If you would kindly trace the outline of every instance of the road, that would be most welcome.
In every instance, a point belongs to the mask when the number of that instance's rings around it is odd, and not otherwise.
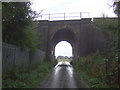
[[[88,88],[88,85],[86,84],[85,83],[81,78],[77,77],[77,75],[76,75],[72,66],[69,62],[59,62],[53,69],[52,71],[44,81],[40,84],[40,88]]]

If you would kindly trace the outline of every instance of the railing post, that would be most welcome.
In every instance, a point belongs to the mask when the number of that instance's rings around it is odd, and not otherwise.
[[[49,15],[49,22],[50,20],[50,13]]]
[[[42,14],[41,16],[41,21],[42,19]]]
[[[82,12],[80,12],[80,20],[82,17]]]
[[[88,11],[88,16],[90,19],[90,15]]]
[[[64,21],[65,19],[65,12],[64,14]]]

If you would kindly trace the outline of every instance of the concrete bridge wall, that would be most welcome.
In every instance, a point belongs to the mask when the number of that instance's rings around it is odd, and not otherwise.
[[[43,34],[45,38],[44,39],[43,47],[46,51],[46,55],[52,59],[53,56],[54,58],[54,53],[55,45],[60,41],[64,40],[70,42],[73,48],[73,52],[75,61],[77,61],[79,57],[84,56],[86,56],[97,51],[98,50],[102,52],[102,53],[106,53],[109,52],[109,45],[107,43],[107,39],[105,38],[105,34],[98,28],[93,25],[91,19],[92,18],[83,18],[85,19],[77,20],[72,20],[50,21],[39,21],[38,30],[39,33]]]

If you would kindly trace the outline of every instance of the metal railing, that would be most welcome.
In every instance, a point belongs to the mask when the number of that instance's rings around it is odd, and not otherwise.
[[[40,15],[40,19],[43,20],[64,20],[77,19],[86,18],[90,18],[90,16],[89,12],[75,12],[73,13],[56,13],[48,14],[44,14]]]

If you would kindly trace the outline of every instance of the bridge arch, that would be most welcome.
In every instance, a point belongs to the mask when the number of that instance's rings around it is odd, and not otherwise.
[[[51,60],[54,60],[55,58],[55,46],[61,41],[66,41],[70,43],[73,49],[72,52],[73,50],[72,55],[73,53],[73,59],[77,59],[76,58],[77,53],[76,55],[77,51],[77,41],[78,43],[77,38],[74,32],[72,32],[74,31],[69,28],[63,28],[59,30],[58,30],[54,33],[50,43],[50,46],[51,50],[50,48],[51,54]]]
[[[74,60],[75,62],[79,60],[79,57],[86,56],[97,51],[97,50],[101,50],[99,51],[106,54],[111,50],[109,49],[110,47],[108,43],[107,44],[109,38],[110,39],[111,42],[114,39],[105,37],[105,33],[103,33],[100,29],[95,27],[93,23],[91,22],[91,18],[83,18],[80,20],[61,20],[51,21],[45,20],[39,21],[37,29],[38,31],[38,36],[39,34],[39,33],[44,37],[42,41],[42,43],[40,47],[41,48],[46,52],[46,59],[50,61],[55,60],[51,58],[55,56],[55,47],[58,42],[62,41],[66,41],[70,43],[72,45],[73,51]]]

